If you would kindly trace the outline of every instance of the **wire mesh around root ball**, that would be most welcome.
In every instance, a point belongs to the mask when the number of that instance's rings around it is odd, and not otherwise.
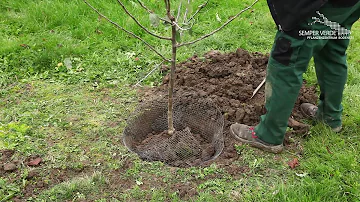
[[[174,123],[175,131],[173,135],[168,135],[167,131],[168,127],[167,116],[167,98],[160,98],[155,100],[147,102],[139,106],[129,118],[123,134],[123,142],[128,149],[138,154],[143,160],[152,161],[161,161],[172,166],[182,167],[195,166],[218,157],[224,148],[223,132],[224,120],[220,111],[217,107],[211,100],[205,99],[176,98],[173,103]]]

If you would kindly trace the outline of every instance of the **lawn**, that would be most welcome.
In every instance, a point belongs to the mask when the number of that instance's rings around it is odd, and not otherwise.
[[[160,162],[144,162],[124,147],[121,138],[127,119],[139,101],[139,87],[133,86],[160,63],[161,59],[142,43],[116,29],[95,13],[82,1],[47,0],[2,0],[0,4],[0,146],[1,153],[0,186],[0,201],[187,201],[360,201],[360,113],[360,21],[353,26],[353,37],[348,50],[349,74],[344,96],[344,130],[337,135],[322,124],[314,126],[305,138],[299,136],[294,139],[302,149],[302,153],[295,153],[287,150],[277,155],[262,152],[244,145],[234,145],[240,157],[228,166],[213,164],[207,167],[177,168],[168,166]],[[211,50],[218,50],[224,53],[234,52],[238,47],[253,52],[269,53],[276,30],[265,1],[261,1],[221,31],[195,45],[179,48],[178,63],[183,61],[195,54],[202,55]],[[225,1],[212,1],[196,17],[197,23],[193,29],[193,36],[185,35],[182,40],[189,40],[207,33],[250,4],[250,0],[239,1],[229,0]],[[125,15],[116,1],[89,1],[113,20],[142,37],[166,56],[170,56],[170,44],[166,41],[160,41],[141,30],[129,17]],[[169,33],[169,27],[161,24],[158,28],[151,27],[148,14],[134,0],[126,1],[126,6],[146,27],[159,34]],[[140,83],[145,87],[154,87],[160,84],[164,75],[160,71],[156,71]],[[312,62],[304,77],[310,85],[317,85]],[[155,11],[162,11],[163,2],[152,0],[147,4]],[[292,170],[287,163],[296,157],[300,165]],[[10,163],[17,167],[11,171],[4,172],[4,166]],[[196,1],[193,6],[195,10],[203,1]]]

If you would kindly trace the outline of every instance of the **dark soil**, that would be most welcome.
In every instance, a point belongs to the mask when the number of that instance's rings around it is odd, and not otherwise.
[[[194,56],[183,62],[177,65],[175,85],[175,96],[180,97],[185,97],[195,101],[201,98],[209,98],[217,104],[224,116],[225,120],[224,132],[225,146],[223,153],[216,161],[221,163],[225,163],[226,159],[233,159],[237,157],[234,147],[235,141],[230,137],[228,129],[231,124],[237,122],[253,126],[257,124],[261,115],[267,113],[264,104],[265,100],[264,95],[264,88],[263,86],[255,96],[251,98],[253,92],[266,76],[266,68],[268,61],[268,56],[260,53],[250,53],[241,49],[236,50],[238,51],[225,54],[215,51],[210,51],[202,57]],[[314,86],[307,87],[305,80],[296,103],[291,116],[294,120],[300,120],[304,118],[299,111],[299,105],[305,102],[315,103],[317,99],[316,90]],[[159,87],[142,91],[144,101],[160,96],[167,97],[167,90],[169,79],[169,75],[164,75],[163,82]],[[307,125],[301,124],[295,121],[290,121],[290,127],[295,123],[294,131],[286,135],[292,135],[302,133],[306,133],[308,129]],[[287,136],[284,142],[285,146],[292,147],[288,140]],[[162,70],[167,70],[169,67],[164,66]]]
[[[215,150],[212,144],[199,134],[195,134],[191,133],[188,127],[181,131],[175,131],[173,135],[169,136],[168,131],[164,131],[160,133],[153,133],[148,135],[136,148],[137,152],[144,160],[159,161],[165,162],[171,166],[180,167],[188,167],[200,165],[203,162],[210,160],[214,156]]]

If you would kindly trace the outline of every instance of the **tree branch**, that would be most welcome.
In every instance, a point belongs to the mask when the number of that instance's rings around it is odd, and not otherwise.
[[[135,84],[135,86],[140,86],[140,83],[147,78],[157,69],[166,61],[162,61],[160,64],[156,65],[155,66],[149,73]]]
[[[170,11],[170,4],[168,0],[164,0],[167,13],[168,17],[169,17]],[[171,20],[170,17],[169,19]]]
[[[185,29],[180,26],[174,21],[173,24],[179,29],[177,30],[186,31],[188,30],[192,27],[188,28],[185,28]]]
[[[176,18],[176,22],[178,22],[178,18],[179,20],[181,10],[182,2],[180,1],[178,9],[177,17]]]
[[[208,0],[203,4],[202,4],[199,6],[198,7],[197,11],[189,18],[188,22],[192,20],[208,3],[210,1]]]
[[[87,5],[99,15],[103,18],[105,19],[116,27],[120,29],[128,34],[141,41],[146,45],[158,55],[164,60],[168,62],[170,62],[170,60],[166,58],[160,53],[152,46],[150,44],[140,37],[134,34],[134,33],[129,31],[125,29],[115,22],[111,20],[101,13],[95,8],[85,0],[83,0]]]
[[[124,4],[119,0],[117,0],[117,1],[126,13],[128,15],[133,19],[136,23],[139,26],[145,31],[149,34],[160,39],[169,40],[171,40],[171,38],[157,35],[151,32],[138,21],[126,8]]]
[[[249,9],[260,0],[256,0],[253,4],[239,12],[239,13],[232,17],[226,22],[221,26],[210,33],[203,36],[193,41],[185,43],[178,44],[177,47],[181,47],[186,45],[190,45],[195,43],[208,37],[214,34],[219,31],[231,22],[241,14]]]
[[[184,16],[183,23],[187,23],[186,22],[188,11],[188,7],[187,7],[185,11]],[[190,0],[188,0],[188,6],[190,5]]]
[[[141,8],[142,7],[149,13],[153,13],[153,11],[148,8],[139,0],[136,1],[140,4]],[[170,24],[171,22],[168,20],[164,18],[159,17],[159,19],[165,22]]]

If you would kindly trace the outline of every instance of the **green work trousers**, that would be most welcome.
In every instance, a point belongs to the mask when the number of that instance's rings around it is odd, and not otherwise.
[[[260,123],[255,127],[255,131],[258,137],[265,142],[277,145],[282,144],[286,130],[288,121],[302,85],[303,81],[302,75],[307,69],[310,59],[314,57],[317,78],[321,93],[318,105],[317,118],[323,121],[333,128],[341,126],[341,116],[343,108],[341,104],[344,88],[347,78],[347,74],[346,51],[349,44],[349,34],[344,39],[340,36],[336,39],[329,39],[334,30],[338,30],[336,34],[345,30],[351,30],[352,25],[359,19],[360,13],[360,2],[353,7],[341,8],[336,8],[327,2],[318,12],[316,16],[311,17],[305,22],[300,25],[301,29],[294,32],[277,32],[268,63],[265,90],[266,103],[265,106],[267,111],[265,115],[261,116]],[[345,29],[339,30],[340,27]],[[309,30],[313,30],[312,34]],[[323,31],[327,31],[325,35]]]

